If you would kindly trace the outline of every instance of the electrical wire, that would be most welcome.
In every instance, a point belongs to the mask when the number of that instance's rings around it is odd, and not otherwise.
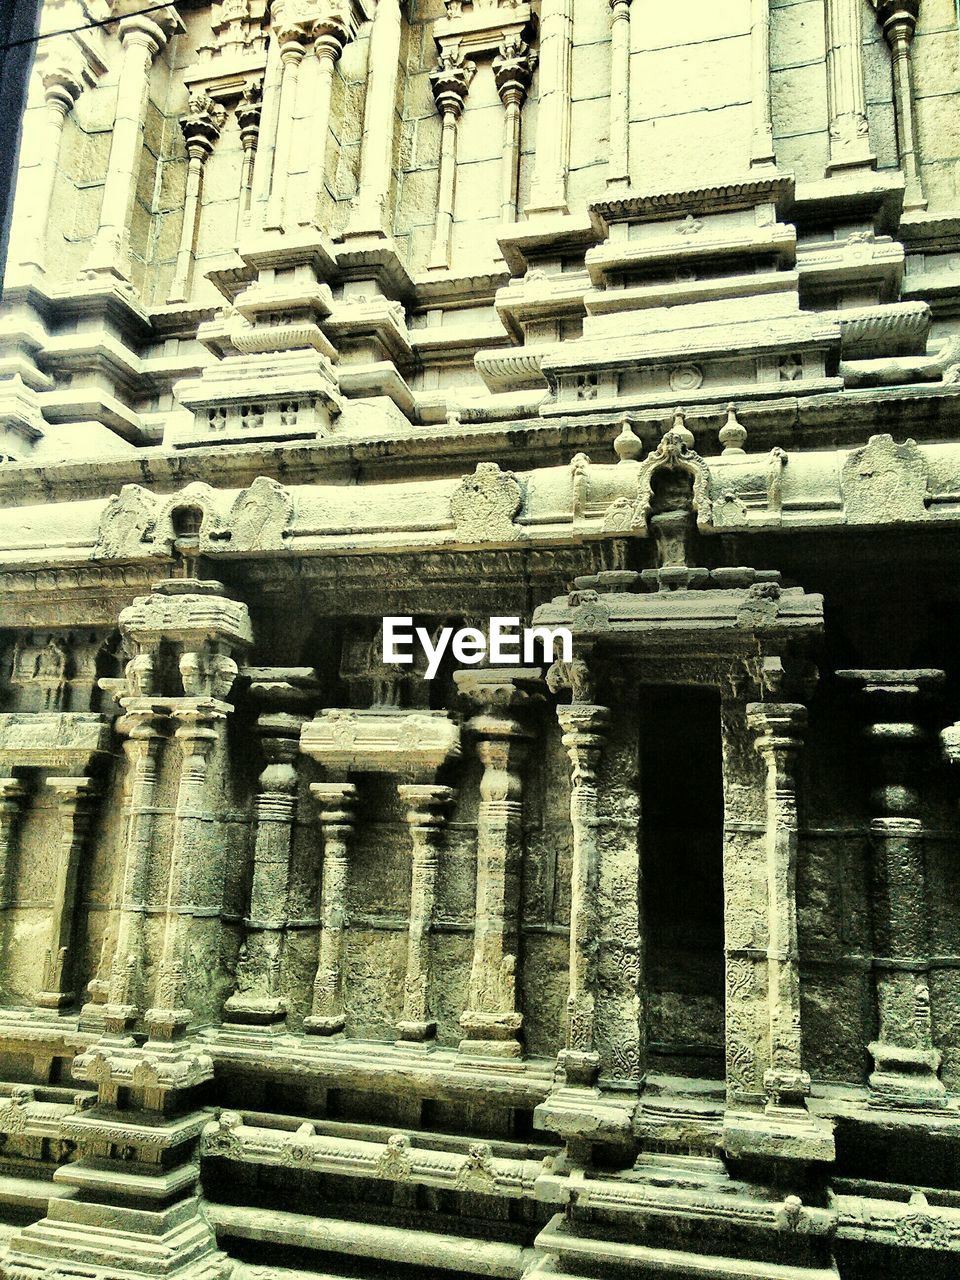
[[[38,43],[43,40],[105,27],[116,24],[128,18],[146,15],[162,10],[172,8],[171,0],[164,1],[142,9],[70,28],[52,31],[0,44],[0,54],[13,49]]]

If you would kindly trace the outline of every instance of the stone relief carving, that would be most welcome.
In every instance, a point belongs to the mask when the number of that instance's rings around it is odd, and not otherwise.
[[[522,489],[513,472],[502,472],[497,463],[478,463],[473,475],[465,476],[451,497],[450,508],[458,539],[475,542],[511,541],[523,537],[522,530],[514,523],[522,504]]]
[[[284,544],[284,535],[294,516],[294,502],[288,490],[272,478],[260,476],[238,494],[229,509],[224,510],[222,497],[210,485],[194,482],[164,499],[137,485],[127,485],[109,501],[102,515],[93,559],[131,559],[169,554],[181,535],[176,522],[190,511],[200,513],[195,535],[199,549],[204,553],[215,552],[218,547],[254,551],[280,549]]]
[[[910,522],[928,518],[928,464],[914,440],[909,439],[897,445],[890,434],[871,436],[866,446],[849,454],[842,468],[841,479],[845,518],[850,524]]]

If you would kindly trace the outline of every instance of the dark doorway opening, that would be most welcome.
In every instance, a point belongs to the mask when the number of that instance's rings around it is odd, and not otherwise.
[[[711,688],[679,686],[644,686],[640,702],[641,846],[640,857],[644,927],[646,942],[647,1033],[650,1068],[667,1074],[714,1078],[723,1077],[724,1059],[723,791],[719,693]]]

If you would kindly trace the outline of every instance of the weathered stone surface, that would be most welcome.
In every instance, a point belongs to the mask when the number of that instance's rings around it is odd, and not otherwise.
[[[27,114],[0,334],[0,1269],[15,1280],[360,1280],[404,1276],[834,1280],[953,1274],[959,1249],[960,917],[955,529],[960,516],[960,142],[955,15],[948,0],[692,0],[674,8],[632,0],[221,0],[144,12],[80,0],[47,0]],[[572,650],[490,659],[493,618],[571,634]],[[466,645],[396,666],[384,658],[385,617],[403,617],[431,643],[464,626]]]

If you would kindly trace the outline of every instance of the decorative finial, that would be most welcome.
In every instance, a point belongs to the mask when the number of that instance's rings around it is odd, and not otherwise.
[[[643,449],[642,441],[635,433],[630,419],[625,416],[622,420],[620,433],[616,438],[613,446],[619,461],[621,462],[638,460]]]
[[[727,407],[727,418],[725,424],[720,428],[718,438],[723,450],[723,455],[741,455],[745,453],[744,446],[747,436],[747,431],[737,419],[734,403],[730,403]]]
[[[684,412],[679,407],[675,412],[671,430],[671,434],[678,438],[683,445],[688,449],[692,449],[694,445],[694,435],[686,425]]]

